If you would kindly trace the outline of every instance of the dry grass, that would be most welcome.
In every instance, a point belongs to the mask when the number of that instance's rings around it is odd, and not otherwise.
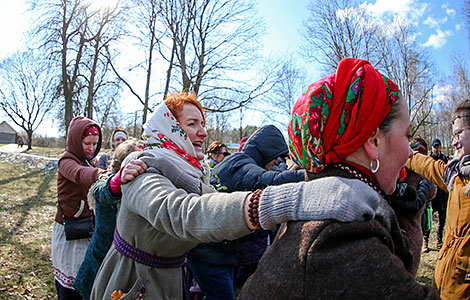
[[[62,153],[64,153],[65,149],[63,148],[55,148],[41,147],[33,146],[31,150],[28,151],[24,151],[24,153],[28,154],[41,156],[55,158],[59,158]],[[98,155],[98,156],[102,154],[107,152],[109,150],[105,150],[101,149],[101,151]]]
[[[42,156],[46,157],[59,158],[59,156],[66,150],[63,148],[55,148],[41,147],[33,146],[31,150],[27,151],[26,151],[23,153],[34,155]]]
[[[429,248],[431,251],[427,253],[422,253],[419,267],[417,275],[417,281],[421,283],[431,285],[438,254],[439,251],[436,245],[437,241],[436,239],[437,217],[437,213],[435,213],[433,219],[433,227],[430,235],[429,244]]]
[[[0,162],[0,300],[7,299],[55,299],[56,295],[50,257],[50,245],[53,221],[55,216],[56,194],[56,173],[34,170],[27,170],[17,165]],[[428,253],[423,253],[417,279],[420,283],[431,284],[437,251],[435,250]],[[435,225],[431,234],[431,247],[435,246]]]
[[[55,298],[55,288],[50,259],[50,244],[52,228],[55,213],[56,185],[56,172],[41,172],[37,170],[27,170],[12,164],[0,163],[0,299],[50,299]]]

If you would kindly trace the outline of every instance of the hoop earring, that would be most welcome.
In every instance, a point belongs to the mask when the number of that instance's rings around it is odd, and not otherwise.
[[[373,167],[373,162],[371,159],[370,166],[372,173],[374,173],[374,174],[378,171],[380,166],[380,162],[378,158],[376,158],[376,168]]]

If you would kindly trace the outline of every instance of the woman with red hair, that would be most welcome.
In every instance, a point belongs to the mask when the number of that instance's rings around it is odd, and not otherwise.
[[[202,242],[217,242],[225,239],[232,240],[248,234],[255,229],[271,229],[277,224],[285,221],[304,219],[336,219],[347,221],[367,218],[375,214],[377,198],[370,198],[363,202],[318,197],[327,191],[314,182],[299,184],[289,196],[271,206],[276,197],[266,196],[259,190],[252,192],[217,193],[209,184],[209,166],[203,162],[204,155],[202,146],[207,136],[203,111],[193,92],[182,92],[168,96],[164,103],[160,104],[144,125],[144,132],[138,146],[143,150],[138,157],[148,165],[147,171],[122,187],[122,200],[114,234],[113,245],[104,259],[93,286],[91,299],[165,299],[189,299],[187,278],[184,267],[188,251]],[[340,182],[335,188],[341,187]]]
[[[238,299],[439,299],[430,287],[416,283],[413,272],[417,253],[410,253],[410,243],[422,242],[407,239],[407,232],[402,231],[396,215],[389,202],[389,195],[394,192],[400,171],[412,153],[409,143],[410,123],[407,104],[399,94],[397,85],[374,69],[369,62],[360,59],[346,58],[340,62],[336,72],[310,85],[295,103],[288,129],[291,158],[300,166],[306,169],[310,178],[331,188],[330,193],[323,193],[321,197],[346,198],[359,202],[372,194],[380,198],[376,216],[361,221],[341,222],[336,220],[288,222],[282,225],[274,242],[261,259],[256,271],[245,284]],[[278,187],[268,187],[263,195],[275,194],[279,200],[292,192],[291,184]],[[343,189],[332,188],[337,181],[345,183],[347,187]],[[263,213],[264,204],[260,203],[260,218]]]

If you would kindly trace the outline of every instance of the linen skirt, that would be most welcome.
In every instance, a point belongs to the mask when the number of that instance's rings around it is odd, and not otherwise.
[[[72,285],[80,266],[84,259],[87,248],[90,242],[90,238],[67,241],[65,235],[64,226],[54,221],[54,227],[52,235],[51,252],[52,263],[54,274],[54,278],[63,286],[67,288],[74,289]]]

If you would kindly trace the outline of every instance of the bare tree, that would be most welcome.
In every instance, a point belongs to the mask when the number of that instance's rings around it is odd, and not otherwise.
[[[385,17],[378,21],[368,13],[365,6],[359,4],[353,0],[312,1],[308,4],[312,15],[304,25],[304,36],[303,53],[306,58],[319,63],[327,72],[334,72],[340,60],[346,57],[354,57],[368,60],[373,65],[397,83],[403,95],[409,106],[414,133],[429,125],[428,118],[432,110],[432,92],[435,85],[434,67],[430,56],[423,47],[415,41],[416,32],[410,23],[393,16],[393,20]]]
[[[453,71],[452,74],[453,80],[456,84],[456,89],[453,90],[453,98],[457,99],[459,103],[465,99],[470,99],[470,62],[467,55],[463,52],[454,52],[452,58],[452,67]]]
[[[464,14],[465,24],[467,28],[468,32],[469,41],[470,43],[470,2],[469,0],[465,0],[467,1],[464,1],[463,14]]]
[[[378,64],[381,58],[377,56],[379,45],[377,37],[378,28],[366,11],[364,7],[358,6],[358,2],[354,0],[333,0],[329,1],[315,0],[311,0],[308,5],[308,10],[310,14],[309,18],[304,22],[302,53],[307,60],[319,63],[321,68],[327,73],[331,73],[335,71],[340,60],[346,57],[352,57],[365,59],[374,64]]]
[[[388,76],[398,85],[401,92],[408,105],[411,119],[413,126],[412,134],[415,135],[423,127],[429,126],[428,117],[430,116],[432,108],[432,92],[435,85],[435,77],[433,60],[423,47],[420,46],[415,39],[415,33],[410,25],[402,20],[395,18],[393,24],[383,27],[382,36],[382,47],[380,52],[382,56],[382,68]]]
[[[46,116],[51,110],[59,95],[57,90],[58,78],[49,75],[49,66],[40,56],[35,56],[33,52],[18,52],[4,59],[0,63],[0,107],[3,111],[12,121],[26,132],[28,138],[27,143],[29,151],[31,149],[33,133],[40,125]]]
[[[148,104],[151,97],[150,90],[152,83],[153,67],[155,62],[154,53],[162,34],[158,27],[159,23],[157,18],[160,9],[159,4],[162,1],[156,0],[130,0],[131,9],[129,26],[137,33],[129,35],[138,41],[137,43],[145,54],[145,60],[139,63],[135,66],[129,69],[129,71],[134,71],[136,67],[144,69],[146,79],[144,96],[142,97],[128,78],[132,77],[136,74],[118,72],[117,68],[110,62],[114,72],[130,91],[139,101],[143,105],[142,124],[146,122],[148,111],[152,111]],[[164,94],[166,95],[168,88],[169,81],[168,79]],[[171,73],[171,63],[168,72],[168,78]]]
[[[179,90],[194,90],[198,95],[205,108],[214,112],[225,112],[245,106],[259,96],[269,83],[268,77],[255,76],[260,46],[260,36],[264,31],[264,25],[256,14],[255,4],[253,0],[190,0],[166,0],[160,2],[160,16],[162,24],[165,29],[165,38],[158,43],[160,53],[172,70],[172,76],[166,78],[171,80],[170,86]]]
[[[117,70],[113,64],[113,68],[120,79],[143,106],[143,123],[148,112],[171,92],[183,90],[194,90],[207,111],[221,113],[244,107],[258,98],[269,88],[272,76],[263,73],[260,77],[257,70],[259,58],[260,35],[264,33],[264,26],[257,15],[253,0],[226,0],[222,1],[208,0],[131,0],[133,13],[130,24],[135,25],[135,36],[140,54],[144,53],[142,61],[124,70]],[[145,93],[139,91],[132,79],[139,70],[144,70],[146,76]]]
[[[229,142],[229,137],[227,133],[229,129],[228,126],[229,122],[228,119],[229,117],[227,113],[223,114],[224,113],[206,113],[206,129],[208,134],[206,138],[204,147],[206,150],[213,141],[217,140],[223,143]]]
[[[272,60],[269,64],[275,67],[275,81],[270,90],[263,98],[264,105],[263,110],[267,113],[267,117],[275,123],[283,126],[287,123],[293,107],[296,101],[308,84],[306,81],[306,73],[305,69],[301,68],[292,54],[288,54],[278,58],[278,62]]]
[[[105,50],[111,43],[116,41],[120,34],[118,30],[119,26],[113,26],[119,21],[120,11],[119,0],[115,6],[103,8],[103,10],[92,10],[89,1],[81,0],[31,0],[31,9],[37,18],[31,35],[37,38],[50,59],[60,66],[61,82],[60,86],[64,97],[63,114],[63,120],[66,131],[70,122],[75,115],[81,114],[93,118],[94,99],[96,99],[97,91],[104,85],[108,84],[107,75],[109,59],[104,59]]]

